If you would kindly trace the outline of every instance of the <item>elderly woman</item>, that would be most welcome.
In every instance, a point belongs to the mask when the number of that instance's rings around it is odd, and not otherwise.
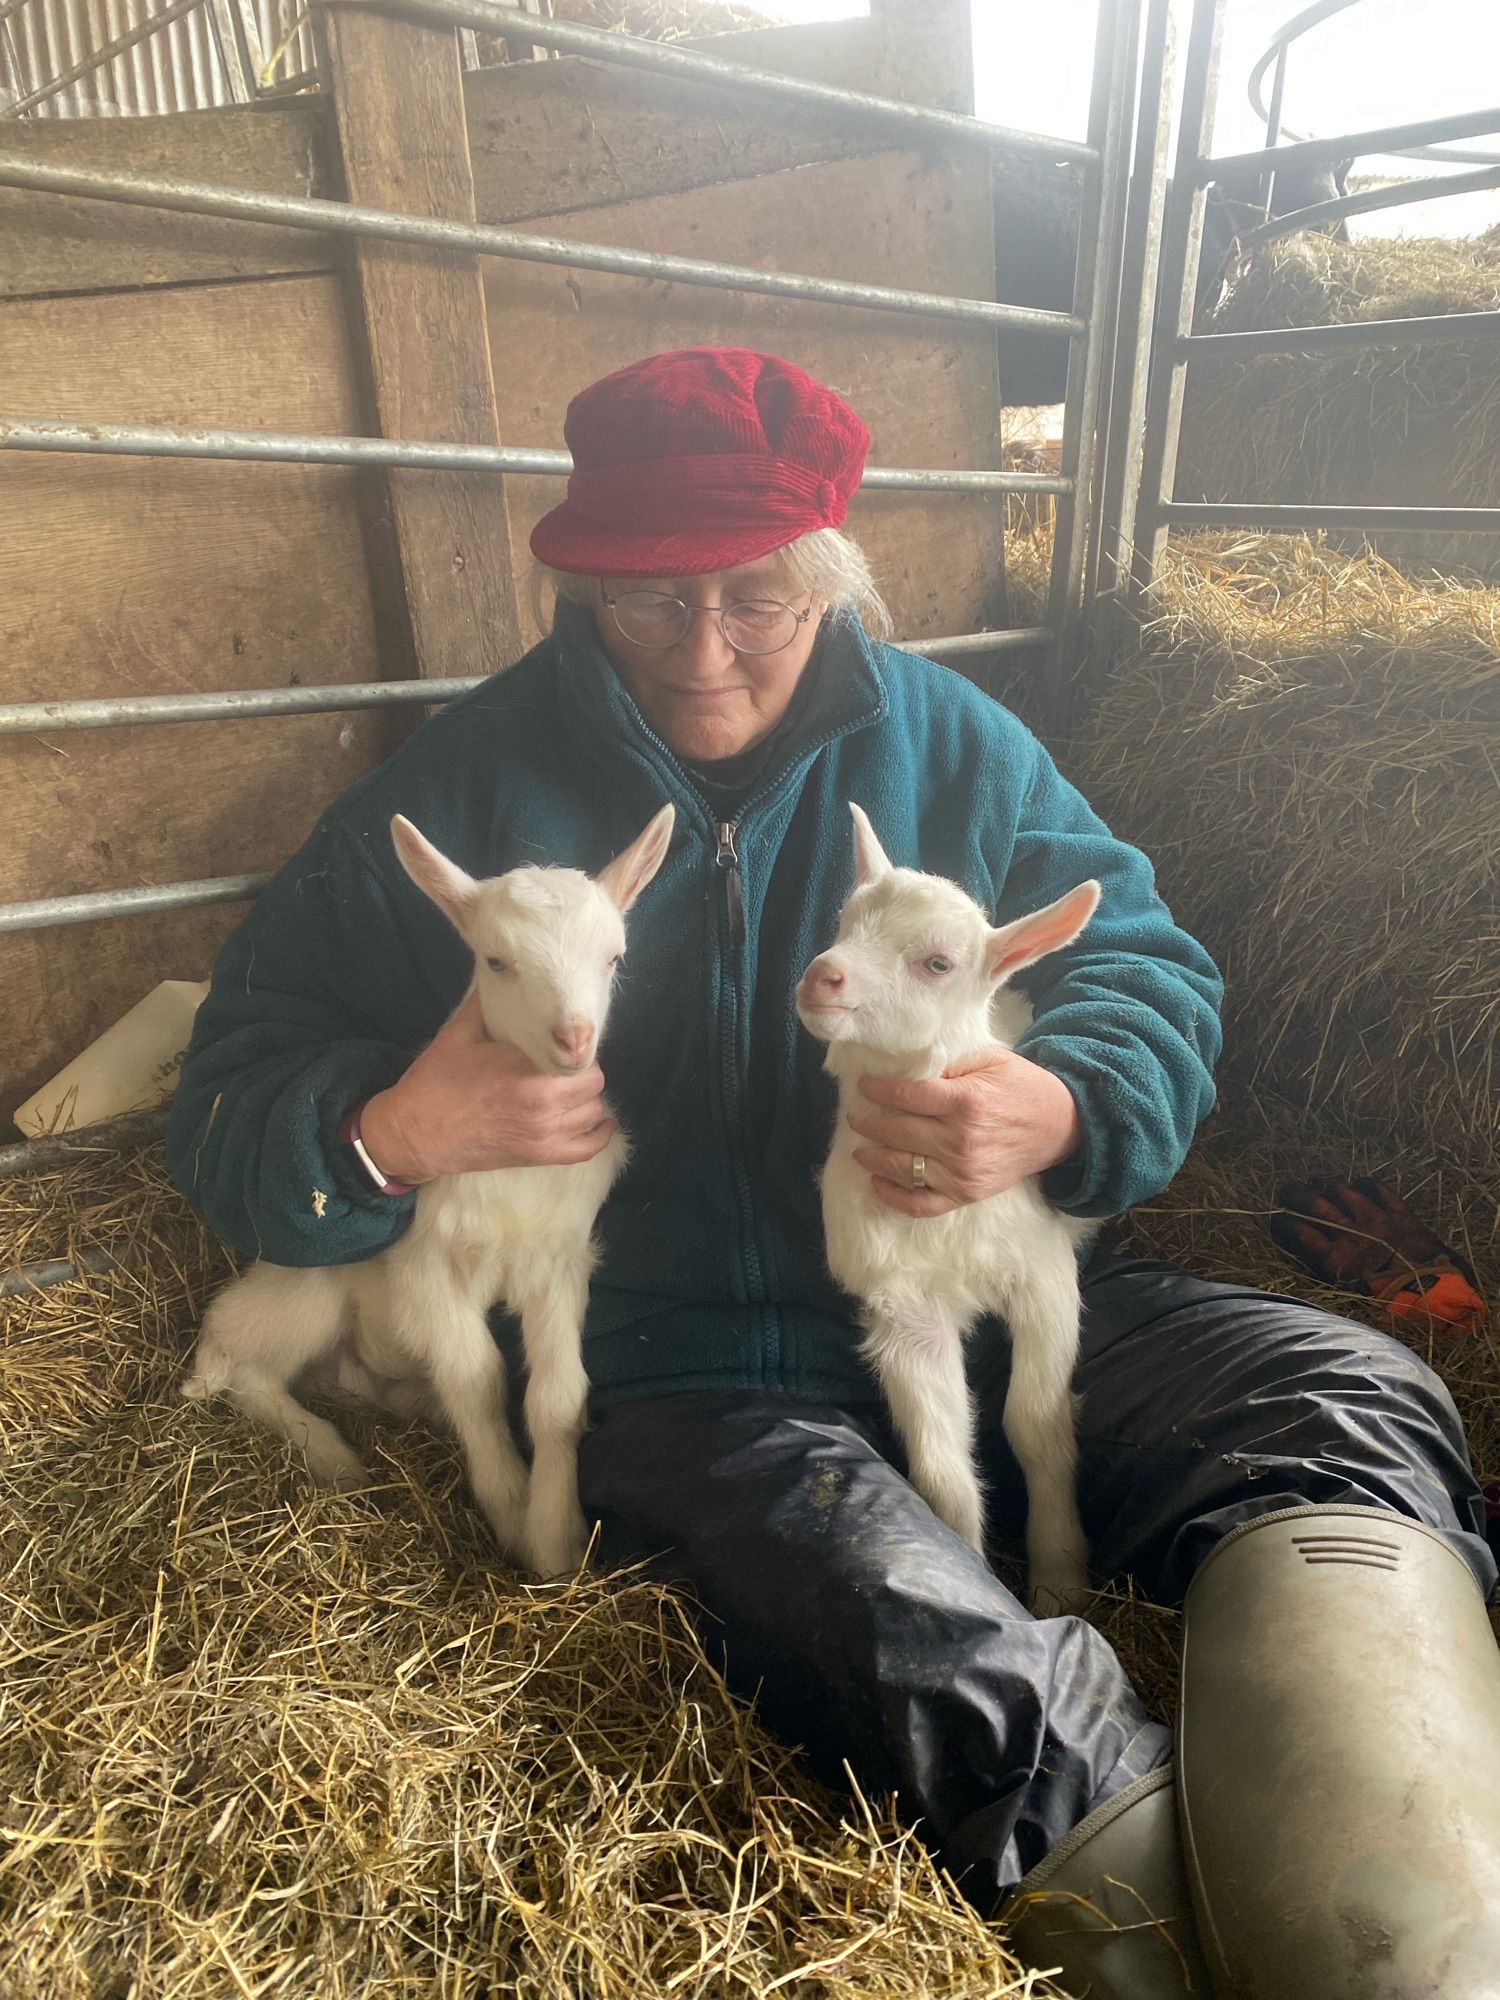
[[[842,398],[786,361],[738,349],[697,349],[645,359],[584,390],[568,411],[569,494],[532,537],[560,584],[554,630],[530,655],[447,708],[331,808],[224,948],[175,1099],[168,1153],[178,1184],[237,1248],[291,1266],[368,1258],[408,1225],[416,1186],[455,1171],[588,1159],[612,1132],[601,1072],[550,1077],[450,1017],[469,977],[465,951],[400,870],[387,828],[402,810],[477,876],[536,859],[596,869],[667,799],[678,808],[673,850],[639,909],[603,1061],[634,1159],[606,1209],[585,1341],[594,1426],[581,1448],[582,1495],[610,1558],[644,1558],[693,1586],[731,1677],[827,1771],[893,1790],[976,1902],[1009,1915],[1020,1951],[1103,1997],[1241,1990],[1267,2000],[1500,1992],[1500,1670],[1482,1604],[1495,1579],[1459,1424],[1443,1387],[1407,1350],[1362,1326],[1155,1264],[1093,1255],[1084,1270],[1080,1498],[1096,1571],[1188,1608],[1180,1771],[1105,1640],[1079,1618],[1035,1619],[905,1483],[852,1316],[824,1267],[815,1174],[828,1146],[833,1094],[791,1002],[800,971],[830,940],[853,873],[848,801],[867,807],[893,860],[953,877],[1005,922],[1096,876],[1104,899],[1084,937],[1028,975],[1036,1019],[1016,1048],[929,1084],[868,1081],[859,1157],[890,1206],[928,1217],[1036,1174],[1063,1210],[1112,1216],[1169,1182],[1211,1102],[1220,982],[1207,954],[1171,920],[1143,855],[1114,838],[1017,719],[948,670],[872,638],[888,623],[859,551],[839,532],[869,438]],[[999,1428],[1007,1344],[989,1327],[970,1346],[995,1530],[1020,1527],[1025,1494]]]

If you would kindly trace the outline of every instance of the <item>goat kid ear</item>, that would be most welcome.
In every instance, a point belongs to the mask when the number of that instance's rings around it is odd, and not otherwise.
[[[437,906],[461,934],[466,937],[480,886],[472,877],[445,856],[404,816],[397,814],[391,820],[391,834],[398,858],[413,881]]]
[[[1101,886],[1097,880],[1087,880],[1044,909],[989,932],[987,951],[988,976],[993,983],[1007,979],[1023,968],[1074,941],[1093,916],[1101,897]]]
[[[892,865],[876,835],[867,814],[857,803],[850,801],[849,807],[854,824],[856,875],[856,887],[862,887],[890,873]]]
[[[600,872],[596,880],[623,913],[628,911],[657,873],[667,853],[675,820],[675,808],[669,803],[658,811],[635,841]]]

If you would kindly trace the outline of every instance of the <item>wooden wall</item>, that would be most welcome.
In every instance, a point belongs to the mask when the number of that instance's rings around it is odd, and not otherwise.
[[[417,666],[386,480],[346,469],[0,453],[0,700],[241,688],[406,676]],[[885,150],[870,133],[800,111],[567,59],[477,72],[464,79],[476,210],[487,221],[546,224],[556,234],[924,289],[986,294],[992,279],[988,170],[980,155]],[[13,414],[373,434],[379,429],[359,290],[347,248],[312,235],[0,190],[0,376]],[[0,854],[0,899],[66,894],[271,867],[296,845],[324,803],[389,750],[404,722],[366,713],[0,738],[11,835]],[[672,344],[725,340],[772,347],[841,387],[872,425],[876,463],[994,466],[999,434],[993,339],[976,329],[492,260],[483,273],[501,439],[557,447],[568,397],[612,366]],[[4,1113],[162,977],[201,977],[238,912],[232,906],[0,937],[0,1113]],[[339,193],[343,177],[325,104],[303,101],[248,110],[15,128],[6,143],[67,162],[169,172],[293,193]],[[879,494],[858,501],[852,524],[867,542],[907,634],[971,629],[1000,610],[1001,528],[994,503]],[[743,59],[925,101],[964,105],[967,80],[962,7],[889,0],[880,18],[732,38]],[[509,481],[511,564],[523,609],[529,600],[528,528],[561,495],[557,481]],[[445,670],[483,672],[496,662],[464,656]]]

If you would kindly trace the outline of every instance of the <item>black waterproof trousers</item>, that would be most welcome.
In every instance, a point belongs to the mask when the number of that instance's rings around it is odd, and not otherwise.
[[[897,1447],[878,1416],[748,1391],[689,1393],[608,1411],[581,1446],[584,1511],[601,1519],[604,1562],[651,1560],[655,1574],[688,1583],[703,1609],[702,1634],[735,1686],[757,1696],[762,1716],[836,1781],[846,1760],[867,1790],[892,1791],[976,1904],[989,1911],[1093,1807],[1171,1755],[1170,1731],[1146,1715],[1108,1642],[1077,1617],[1035,1619],[905,1483]],[[1460,1423],[1445,1387],[1415,1355],[1395,1340],[1292,1299],[1199,1280],[1167,1264],[1094,1255],[1085,1270],[1079,1390],[1080,1507],[1097,1577],[1131,1577],[1156,1602],[1179,1603],[1196,1568],[1223,1534],[1248,1518],[1292,1504],[1349,1502],[1395,1510],[1443,1532],[1489,1592],[1497,1580]],[[1025,1519],[1024,1483],[999,1427],[1009,1368],[1004,1340],[970,1350],[995,1538],[1019,1540]]]

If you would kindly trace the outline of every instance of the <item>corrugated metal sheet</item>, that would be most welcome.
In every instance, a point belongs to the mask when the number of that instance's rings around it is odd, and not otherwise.
[[[207,108],[234,101],[214,31],[210,0],[194,11],[119,54],[23,114],[29,117],[84,117],[134,115]],[[24,0],[0,25],[0,116],[11,105],[163,11],[167,0]],[[300,0],[254,0],[262,52],[269,58],[300,12]],[[311,67],[314,59],[310,28],[302,24],[275,72],[281,78]]]

